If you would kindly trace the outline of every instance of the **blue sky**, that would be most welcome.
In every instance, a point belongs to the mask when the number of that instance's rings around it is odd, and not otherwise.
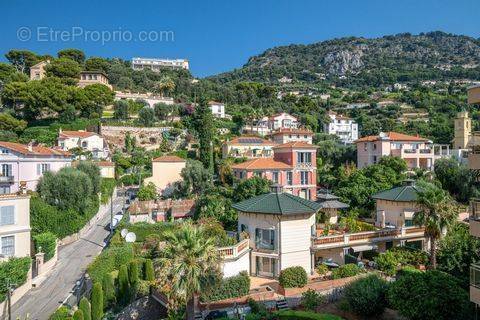
[[[0,55],[13,48],[29,49],[42,54],[55,54],[59,49],[72,47],[84,50],[87,56],[119,57],[129,59],[134,56],[177,58],[186,58],[190,60],[192,74],[201,77],[231,70],[242,66],[250,56],[258,54],[271,47],[296,43],[311,43],[337,37],[350,36],[374,37],[403,32],[415,33],[438,30],[480,38],[480,1],[476,0],[381,0],[316,1],[290,0],[222,0],[131,1],[89,0],[76,1],[44,0],[40,1],[0,0],[0,23]],[[174,32],[163,35],[170,41],[139,41],[140,36],[146,37],[150,31],[153,39],[162,36],[161,31]],[[114,38],[115,30],[117,39],[107,41],[109,36]],[[98,35],[103,32],[104,44]],[[30,40],[20,41],[20,35]],[[60,32],[64,32],[64,40],[60,38]],[[134,40],[129,41],[130,34]]]

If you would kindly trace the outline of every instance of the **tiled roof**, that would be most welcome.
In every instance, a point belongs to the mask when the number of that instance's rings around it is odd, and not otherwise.
[[[213,105],[214,104],[219,105],[223,105],[223,103],[215,101],[210,101],[209,100],[208,105]]]
[[[42,146],[32,146],[30,151],[28,145],[10,142],[0,141],[0,147],[14,151],[20,153],[24,155],[45,156],[59,156],[70,157],[71,155],[69,152],[58,149],[55,149]]]
[[[309,144],[305,142],[301,141],[293,141],[278,145],[274,147],[275,149],[282,148],[308,148],[315,149],[318,147],[315,145]]]
[[[95,134],[97,133],[80,130],[78,131],[61,131],[59,134],[59,138],[65,138],[72,137],[85,138],[96,135],[98,134]]]
[[[232,205],[233,208],[243,212],[258,213],[278,215],[314,214],[321,208],[321,204],[298,197],[288,193],[268,193],[266,194],[260,195],[243,201]]]
[[[259,158],[250,160],[247,161],[242,163],[236,164],[231,166],[233,170],[234,169],[243,169],[247,170],[264,169],[290,169],[293,167],[283,162],[277,161],[276,161],[271,158]]]
[[[192,215],[195,209],[195,205],[196,203],[194,199],[190,199],[176,200],[168,199],[166,200],[155,200],[141,201],[137,200],[132,203],[128,210],[129,214],[135,215],[144,214],[151,214],[155,210],[162,212],[170,212],[174,218],[180,218],[190,216]]]
[[[375,199],[404,202],[413,202],[417,200],[417,196],[419,191],[419,189],[415,184],[412,183],[397,187],[384,191],[378,193],[373,195],[372,198]]]
[[[425,142],[429,141],[428,139],[417,136],[413,136],[405,134],[394,132],[386,132],[383,137],[385,138],[391,141],[412,141]],[[378,135],[374,136],[369,136],[363,137],[355,141],[355,143],[366,142],[370,142],[380,140],[382,137],[381,135]]]
[[[284,128],[277,131],[272,134],[273,136],[283,134],[302,134],[313,135],[313,132],[309,130],[305,129],[294,129]]]
[[[186,162],[186,160],[177,156],[169,155],[165,155],[167,156],[162,156],[154,159],[151,161],[156,162]]]
[[[225,142],[226,144],[231,145],[276,145],[276,143],[272,141],[264,139],[260,137],[251,135],[244,135],[235,138],[230,141]]]
[[[112,167],[116,165],[113,162],[109,161],[98,161],[96,162],[95,162],[98,166],[103,167]]]

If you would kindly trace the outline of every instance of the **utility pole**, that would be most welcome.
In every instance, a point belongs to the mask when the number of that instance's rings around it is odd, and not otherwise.
[[[113,232],[113,195],[112,193],[110,204],[110,237],[112,236]]]
[[[7,290],[7,294],[8,312],[8,320],[11,320],[11,296],[14,285],[10,283],[10,279],[8,278],[7,277],[6,286]]]

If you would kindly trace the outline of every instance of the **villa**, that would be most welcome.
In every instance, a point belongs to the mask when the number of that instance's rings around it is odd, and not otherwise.
[[[23,194],[5,194],[0,196],[0,261],[13,257],[26,257],[30,256],[30,249],[31,245],[30,234],[30,196]]]
[[[436,159],[438,159],[451,154],[448,146],[434,144],[428,139],[417,136],[413,136],[395,132],[381,132],[379,135],[363,137],[355,141],[357,149],[357,167],[360,169],[378,162],[383,156],[394,156],[402,158],[407,162],[407,166],[411,169],[418,168],[432,170]]]
[[[284,129],[280,129],[272,134],[273,141],[276,143],[281,144],[292,142],[304,142],[308,144],[313,144],[313,132],[309,130],[305,129],[285,128]]]
[[[182,181],[181,173],[182,169],[186,167],[186,160],[176,156],[162,156],[152,160],[152,176],[145,179],[143,183],[147,184],[151,182],[155,185],[158,191],[165,196],[169,195],[173,190],[173,184],[178,181]]]
[[[243,133],[263,135],[262,136],[268,135],[278,130],[287,129],[297,129],[300,125],[297,118],[287,113],[283,112],[269,117],[265,116],[260,119],[249,125],[245,125],[241,130]]]
[[[0,194],[16,193],[20,190],[20,186],[23,185],[30,190],[35,190],[38,181],[45,171],[50,171],[56,172],[64,167],[71,166],[72,161],[72,157],[70,153],[65,151],[32,144],[25,145],[17,143],[0,141]]]
[[[314,200],[316,199],[316,146],[303,142],[290,142],[284,144],[273,146],[273,158],[260,158],[249,160],[245,162],[233,165],[232,168],[234,176],[240,179],[247,179],[256,176],[265,178],[270,180],[284,191],[303,198]]]
[[[261,138],[256,136],[252,136],[244,135],[225,142],[222,145],[222,156],[224,159],[228,157],[241,158],[247,158],[251,159],[258,158],[269,158],[273,157],[273,147],[277,145],[275,142]]]
[[[57,145],[64,151],[68,151],[72,149],[78,148],[90,153],[94,159],[103,159],[108,158],[109,154],[109,149],[103,138],[95,132],[89,132],[84,130],[72,131],[68,131],[60,129],[59,134],[57,141]]]
[[[324,131],[328,134],[334,135],[338,136],[342,143],[348,144],[353,142],[358,139],[359,133],[358,128],[358,124],[352,119],[346,116],[338,114],[333,111],[329,111],[328,115],[330,119],[330,123],[324,125]]]

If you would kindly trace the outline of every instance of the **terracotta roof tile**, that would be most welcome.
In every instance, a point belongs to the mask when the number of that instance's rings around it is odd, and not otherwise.
[[[285,163],[274,160],[271,158],[256,158],[258,159],[253,159],[245,162],[233,165],[232,164],[232,169],[257,170],[255,169],[290,169],[293,167]]]
[[[109,161],[96,161],[98,162],[94,162],[99,166],[104,167],[112,167],[116,165],[113,162]]]
[[[91,132],[79,130],[80,131],[61,131],[59,134],[59,138],[67,138],[71,137],[86,138],[97,134],[93,132]]]
[[[156,162],[186,162],[186,160],[177,156],[169,155],[165,155],[167,156],[162,156],[154,159],[151,161]]]
[[[71,155],[69,152],[58,149],[55,149],[42,146],[32,146],[30,150],[28,145],[10,142],[0,141],[0,147],[14,151],[20,153],[24,155],[45,156],[59,156],[70,157]]]
[[[393,132],[387,132],[384,137],[389,140],[392,141],[411,141],[426,142],[430,140],[418,136],[414,136],[401,133]],[[380,140],[380,135],[375,135],[377,136],[369,136],[363,137],[355,141],[355,143],[366,142],[370,142]]]
[[[301,141],[292,141],[287,143],[286,143],[275,146],[274,149],[285,148],[310,148],[314,149],[319,148],[315,145],[314,145]]]

